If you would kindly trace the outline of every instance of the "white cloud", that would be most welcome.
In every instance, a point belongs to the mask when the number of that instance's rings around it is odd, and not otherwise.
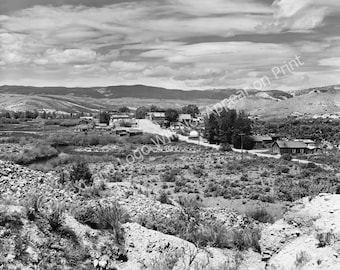
[[[293,31],[305,31],[313,29],[322,25],[326,16],[332,13],[340,13],[340,3],[335,0],[326,0],[322,1],[316,0],[275,0],[273,4],[274,12],[274,18],[273,22],[265,24],[267,30],[272,29],[278,29],[282,30],[287,29]]]
[[[276,0],[273,5],[256,0],[157,0],[115,4],[99,7],[71,6],[35,6],[31,8],[0,16],[0,64],[3,77],[16,82],[30,83],[63,84],[70,86],[78,84],[89,85],[145,83],[173,88],[211,88],[244,87],[259,77],[268,75],[273,67],[300,55],[306,64],[295,79],[287,77],[275,85],[282,86],[286,78],[288,85],[301,82],[307,85],[309,81],[313,81],[338,67],[340,44],[337,34],[317,33],[318,27],[324,25],[328,15],[337,14],[340,10],[340,1],[332,0]],[[297,40],[288,40],[276,39],[275,33],[279,36],[281,32],[309,32],[314,41],[304,37],[295,36]],[[336,76],[327,76],[333,80]],[[313,79],[308,73],[313,73]]]
[[[110,65],[110,70],[113,70],[119,72],[132,72],[141,71],[145,69],[146,67],[146,65],[141,63],[130,62],[118,61],[112,61]]]
[[[272,13],[272,10],[268,6],[255,1],[249,0],[230,1],[220,0],[209,0],[211,1],[203,0],[169,0],[168,2],[170,3],[172,8],[183,13],[193,15],[203,15],[203,16],[215,14],[244,13]]]
[[[321,59],[319,60],[319,64],[323,66],[330,66],[340,68],[340,57],[332,57],[334,58],[329,58]]]
[[[48,49],[41,57],[34,60],[34,63],[39,64],[45,65],[46,64],[74,64],[87,63],[95,61],[96,57],[96,52],[86,48],[80,49],[73,49],[59,50],[54,48],[52,49]]]

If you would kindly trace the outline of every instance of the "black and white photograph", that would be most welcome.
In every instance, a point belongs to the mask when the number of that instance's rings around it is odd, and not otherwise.
[[[0,270],[340,270],[340,0],[0,0]]]

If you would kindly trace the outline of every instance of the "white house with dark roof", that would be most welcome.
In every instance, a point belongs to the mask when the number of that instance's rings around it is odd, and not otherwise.
[[[315,146],[309,145],[302,141],[275,141],[272,145],[272,152],[275,154],[306,154],[315,153],[319,148]]]
[[[192,116],[189,114],[179,114],[178,121],[183,123],[184,122],[190,122],[192,120]]]

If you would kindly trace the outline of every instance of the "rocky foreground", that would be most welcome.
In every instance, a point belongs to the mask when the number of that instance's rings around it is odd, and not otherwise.
[[[237,251],[228,247],[223,249],[210,247],[200,248],[185,240],[144,227],[141,219],[146,217],[157,219],[161,224],[169,221],[181,212],[181,206],[163,204],[145,195],[127,183],[110,183],[100,197],[88,198],[66,190],[61,186],[56,184],[57,175],[40,173],[8,162],[0,162],[0,269],[106,269],[139,270],[145,269],[208,270],[286,270],[297,269],[306,270],[323,269],[336,270],[340,269],[340,195],[321,194],[314,198],[305,198],[295,203],[282,219],[272,224],[261,224],[260,252],[249,250]],[[130,217],[128,222],[121,225],[121,232],[98,228],[79,222],[74,213],[83,208],[94,208],[99,204],[109,204],[117,201]],[[252,221],[227,209],[206,209],[201,214],[207,220],[216,220],[228,228],[246,228]],[[27,196],[33,191],[44,195],[43,203],[51,206],[38,209],[28,209]],[[49,204],[55,198],[66,208],[58,212],[58,207]],[[120,241],[117,235],[121,233],[124,239]],[[54,221],[60,222],[57,227]]]

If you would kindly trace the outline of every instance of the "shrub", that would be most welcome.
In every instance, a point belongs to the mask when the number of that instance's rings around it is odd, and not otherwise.
[[[89,226],[94,229],[111,230],[114,235],[116,240],[118,244],[121,244],[124,237],[122,229],[121,224],[128,222],[130,218],[126,211],[117,203],[115,202],[111,205],[105,206],[99,203],[97,206],[93,207],[88,206],[84,208],[77,209],[74,214],[74,216],[80,223],[85,224]]]
[[[175,183],[176,187],[180,187],[185,186],[186,182],[184,178],[180,178],[182,179],[176,179]]]
[[[289,201],[293,201],[309,196],[315,196],[321,193],[332,193],[332,185],[335,185],[329,181],[321,181],[313,179],[308,180],[306,179],[293,181],[292,179],[278,179],[275,181],[276,191],[277,197],[283,200]]]
[[[228,152],[232,151],[232,148],[230,144],[226,143],[223,143],[221,144],[219,149],[222,151]]]
[[[294,263],[296,268],[296,269],[300,269],[311,260],[310,257],[307,252],[303,251],[300,252],[296,254],[296,259]]]
[[[262,202],[273,203],[275,202],[275,198],[269,195],[262,195],[264,196],[260,196],[260,199]]]
[[[24,203],[24,205],[26,212],[27,218],[31,221],[35,220],[38,216],[40,213],[40,207],[43,200],[43,196],[39,194],[29,194],[27,198]]]
[[[251,228],[248,228],[244,229],[237,229],[233,230],[232,237],[234,247],[240,251],[249,250],[247,249],[251,248],[255,251],[260,253],[262,251],[261,250],[259,242],[261,235],[259,230],[257,229]]]
[[[285,166],[282,166],[280,169],[281,172],[284,173],[289,173],[289,168]]]
[[[149,216],[144,216],[138,221],[142,226],[181,238],[194,244],[198,247],[204,247],[209,246],[219,248],[235,248],[241,250],[252,248],[256,251],[260,251],[259,242],[260,234],[258,230],[253,228],[235,230],[231,230],[226,227],[222,223],[202,218],[199,205],[196,200],[180,199],[179,203],[182,205],[183,211],[176,216],[161,218],[155,216],[155,214],[149,214]]]
[[[15,212],[16,213],[11,214],[6,212],[0,212],[0,226],[1,226],[12,229],[17,230],[23,226],[23,222],[21,220],[20,214]]]
[[[291,161],[292,160],[292,156],[290,154],[286,153],[282,155],[281,154],[281,159],[288,161]]]
[[[62,122],[61,121],[60,119],[48,119],[50,120],[45,120],[44,123],[44,125],[58,125]]]
[[[267,171],[265,171],[261,173],[260,176],[263,177],[268,177],[269,176],[269,172]]]
[[[158,201],[162,203],[163,204],[167,204],[172,205],[172,202],[166,192],[162,191],[159,196]]]
[[[246,181],[244,182],[249,181],[248,176],[249,175],[243,174],[240,178],[241,181]]]
[[[38,145],[40,146],[35,146],[31,149],[25,149],[22,153],[18,154],[10,155],[9,158],[11,160],[18,164],[23,165],[28,165],[35,162],[52,158],[58,156],[58,151],[54,148],[48,145]]]
[[[201,177],[206,175],[205,171],[204,173],[204,168],[197,166],[196,166],[192,168],[192,171],[194,175],[198,178],[202,178]]]
[[[46,214],[46,218],[52,230],[52,231],[56,231],[61,227],[63,220],[63,215],[65,210],[64,206],[56,202],[57,203],[53,203],[49,206],[51,207],[50,212]]]
[[[115,171],[115,172],[111,174],[109,178],[109,182],[122,182],[123,180],[123,176],[121,172]]]
[[[265,209],[257,209],[255,210],[247,211],[246,214],[249,217],[262,223],[273,223],[274,221],[274,219],[272,215],[268,213]]]
[[[335,239],[335,235],[333,233],[329,232],[325,233],[318,233],[316,237],[318,241],[318,247],[320,247],[320,248],[328,246],[332,244],[332,243]]]
[[[338,185],[336,189],[336,194],[340,194],[340,185]]]
[[[165,182],[175,182],[177,178],[178,172],[179,174],[179,170],[177,169],[172,169],[170,170],[169,170],[162,175],[162,181]]]
[[[80,161],[82,162],[78,162],[74,165],[73,166],[70,172],[70,180],[72,184],[79,182],[80,180],[84,181],[84,184],[88,186],[91,186],[93,183],[92,173],[91,173],[87,163]]]
[[[61,122],[60,121],[60,126],[67,127],[73,127],[79,125],[80,120],[78,119],[67,119],[69,120],[65,120]]]

